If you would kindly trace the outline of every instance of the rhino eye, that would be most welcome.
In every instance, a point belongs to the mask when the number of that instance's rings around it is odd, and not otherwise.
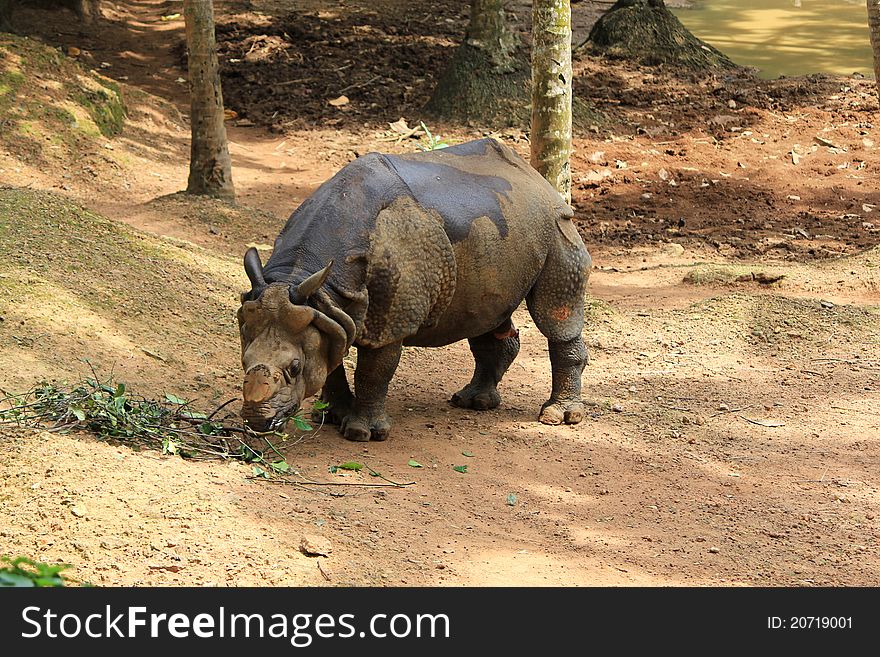
[[[295,360],[291,365],[286,368],[283,372],[286,383],[291,383],[293,379],[297,377],[301,372],[302,368],[299,360]]]

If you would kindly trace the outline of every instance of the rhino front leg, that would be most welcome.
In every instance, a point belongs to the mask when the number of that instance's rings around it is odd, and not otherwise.
[[[385,411],[385,402],[390,381],[396,370],[401,356],[402,342],[396,342],[380,348],[358,347],[358,359],[355,375],[355,397],[352,412],[342,420],[341,430],[345,438],[355,441],[386,440],[392,424]]]
[[[477,410],[485,410],[497,407],[501,401],[497,386],[519,352],[520,344],[517,331],[509,318],[493,331],[469,340],[470,347],[475,361],[475,369],[471,382],[452,396],[451,401],[453,405],[463,408],[471,408]]]
[[[313,411],[312,418],[315,422],[325,421],[330,424],[340,425],[345,417],[352,413],[354,405],[354,396],[350,390],[344,367],[341,363],[328,377],[322,390],[321,399],[330,406],[326,411]]]

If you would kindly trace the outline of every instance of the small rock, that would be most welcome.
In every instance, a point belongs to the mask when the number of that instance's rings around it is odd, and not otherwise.
[[[71,512],[75,517],[80,518],[85,517],[87,512],[85,507],[80,505],[75,505],[70,508]]]
[[[869,512],[865,514],[866,519],[871,520],[872,520],[875,518],[875,514],[870,512]]]
[[[664,254],[668,255],[672,257],[679,257],[684,254],[685,248],[680,244],[671,242],[664,245],[663,248]]]
[[[737,104],[735,100],[731,99],[728,102],[728,107],[731,109],[735,109],[737,108]]]
[[[827,308],[828,309],[834,308],[835,304],[833,302],[826,300],[820,300],[820,304],[823,308]]]
[[[709,549],[708,547],[708,552],[711,553],[716,554],[720,552],[720,548],[716,547],[710,547]]]
[[[730,409],[729,405],[725,403],[721,403],[720,405],[719,403],[718,410],[721,411],[726,412],[730,410]]]
[[[612,407],[612,411],[618,413],[619,413],[623,412],[623,408],[622,405],[618,404],[614,404]]]
[[[332,550],[331,542],[325,537],[313,535],[305,535],[301,538],[300,545],[300,550],[305,554],[309,556],[328,556]]]

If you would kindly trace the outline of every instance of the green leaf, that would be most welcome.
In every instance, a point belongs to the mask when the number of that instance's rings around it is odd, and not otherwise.
[[[326,410],[330,408],[330,404],[324,400],[318,399],[313,404],[313,409],[318,411],[322,411]]]
[[[280,460],[272,463],[271,468],[280,473],[286,473],[291,470],[291,466],[284,460]]]
[[[361,463],[353,462],[347,462],[339,465],[338,468],[340,469],[354,471],[359,471],[364,467]]]
[[[458,466],[454,466],[452,469],[455,471],[463,474],[467,473],[467,470],[468,466],[466,465],[460,465]]]
[[[70,406],[70,410],[77,418],[81,422],[86,420],[86,413],[81,407],[77,406]]]
[[[339,468],[335,465],[331,465],[333,466],[329,466],[328,469],[329,473],[333,474],[337,472]]]
[[[468,451],[463,451],[462,454],[463,456],[468,457],[473,457],[474,455],[474,454]]]
[[[188,403],[188,402],[170,393],[166,393],[165,397],[167,401],[173,404],[180,405],[184,405]]]
[[[507,504],[510,506],[515,506],[517,502],[517,498],[516,494],[512,493],[510,493],[507,497]]]
[[[165,454],[176,455],[178,452],[178,446],[176,442],[171,438],[165,438],[163,440],[162,453]]]
[[[252,466],[253,477],[271,478],[268,472],[262,468],[258,466]]]
[[[297,415],[292,418],[295,426],[298,430],[303,431],[311,431],[313,428],[305,419]]]
[[[408,462],[408,466],[415,468],[421,468],[424,466],[418,462],[412,459],[411,458]]]
[[[185,410],[181,411],[180,415],[186,418],[193,419],[207,419],[207,415],[203,413],[193,411]]]
[[[124,383],[119,383],[116,389],[113,393],[115,397],[119,398],[124,396],[126,388]]]
[[[33,578],[14,572],[0,572],[0,587],[17,587],[21,588],[28,587],[35,587],[36,584]]]

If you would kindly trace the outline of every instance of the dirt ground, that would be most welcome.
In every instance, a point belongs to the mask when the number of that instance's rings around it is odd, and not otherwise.
[[[387,443],[354,444],[325,427],[284,448],[287,460],[312,481],[371,484],[374,477],[327,468],[350,460],[364,463],[407,488],[295,487],[248,479],[250,467],[236,462],[192,461],[73,435],[0,427],[0,553],[70,563],[72,577],[102,585],[541,585],[880,586],[880,444],[880,209],[876,87],[871,80],[822,76],[765,81],[744,74],[706,78],[581,56],[576,63],[575,92],[606,117],[576,135],[573,165],[575,220],[594,259],[585,335],[592,357],[583,379],[589,415],[579,426],[550,427],[535,420],[551,386],[545,342],[523,308],[515,316],[524,347],[502,384],[503,405],[485,413],[454,408],[446,401],[471,375],[468,345],[406,350],[388,396],[394,431]],[[120,83],[129,115],[122,134],[55,139],[35,120],[7,119],[0,133],[0,183],[0,209],[20,225],[18,231],[0,227],[5,264],[0,269],[0,388],[21,391],[43,378],[72,379],[89,371],[82,358],[149,396],[171,392],[210,408],[238,395],[241,375],[234,312],[246,279],[239,258],[250,243],[266,253],[288,214],[339,167],[369,150],[412,152],[419,139],[402,137],[388,125],[402,118],[458,142],[490,133],[528,156],[525,125],[491,130],[440,123],[420,111],[466,24],[468,2],[415,2],[216,0],[219,39],[238,207],[174,196],[185,184],[189,148],[182,19],[161,20],[180,11],[180,2],[110,0],[97,27],[80,29],[65,12],[16,16],[22,30]],[[23,84],[35,102],[56,102],[57,83],[44,70]],[[303,535],[327,538],[333,551],[317,560],[298,550]],[[576,44],[603,5],[577,2]],[[527,34],[528,3],[513,3],[519,31]],[[22,150],[11,128],[28,130],[35,146]],[[22,63],[7,53],[2,71]],[[327,103],[343,94],[350,102],[339,108]]]

